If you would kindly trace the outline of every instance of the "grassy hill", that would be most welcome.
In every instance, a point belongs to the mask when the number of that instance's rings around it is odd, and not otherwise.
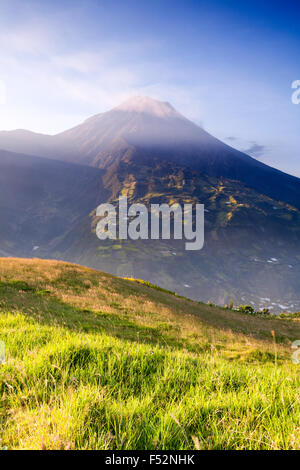
[[[260,318],[191,301],[153,287],[71,264],[53,261],[0,258],[0,338],[6,344],[7,362],[0,366],[0,448],[29,449],[271,449],[300,449],[300,368],[291,361],[291,342],[300,338],[300,319]]]

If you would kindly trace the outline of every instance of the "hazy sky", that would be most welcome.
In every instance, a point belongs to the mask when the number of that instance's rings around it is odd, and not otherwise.
[[[269,164],[300,177],[300,106],[291,103],[291,83],[300,78],[300,4],[292,1],[222,0],[198,1],[186,0],[59,0],[0,0],[0,129],[25,128],[40,132],[53,133],[69,128],[93,114],[105,111],[132,95],[141,94],[170,102],[181,112],[219,138]]]

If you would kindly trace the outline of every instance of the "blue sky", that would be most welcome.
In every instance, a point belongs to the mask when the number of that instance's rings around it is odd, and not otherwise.
[[[140,94],[171,102],[178,110],[213,134],[236,148],[247,151],[255,157],[286,172],[300,176],[300,106],[291,103],[291,83],[300,78],[300,26],[299,21],[300,5],[292,1],[265,1],[263,7],[259,1],[213,0],[209,1],[175,0],[80,0],[41,1],[27,0],[0,0],[0,129],[25,128],[40,132],[55,133],[77,124],[89,116],[107,110],[133,95]]]

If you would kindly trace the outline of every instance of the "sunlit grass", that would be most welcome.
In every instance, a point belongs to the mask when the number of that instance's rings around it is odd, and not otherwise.
[[[1,447],[20,449],[279,449],[300,449],[300,393],[299,366],[292,363],[290,345],[292,340],[300,338],[299,322],[295,320],[249,318],[241,314],[180,299],[156,289],[69,264],[42,261],[0,260],[0,339],[6,343],[7,363],[0,366],[0,404]]]

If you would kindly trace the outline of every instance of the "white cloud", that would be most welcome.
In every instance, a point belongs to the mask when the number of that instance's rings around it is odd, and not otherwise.
[[[157,39],[144,38],[140,41],[111,41],[99,36],[98,40],[87,43],[83,41],[80,48],[71,42],[74,38],[74,32],[61,27],[61,20],[55,23],[53,18],[34,18],[26,22],[20,23],[13,28],[7,25],[0,29],[0,43],[5,45],[0,58],[0,70],[3,71],[2,76],[10,86],[10,105],[6,112],[6,116],[11,115],[11,122],[15,113],[16,126],[28,127],[38,131],[46,132],[50,118],[57,124],[57,131],[67,128],[74,121],[67,117],[73,114],[86,116],[107,110],[134,95],[147,95],[165,101],[169,101],[183,113],[192,118],[199,116],[198,106],[195,102],[195,87],[188,89],[172,84],[178,77],[178,70],[173,68],[172,64],[154,59],[153,51],[160,49],[161,45]],[[28,118],[24,124],[20,124],[20,117],[26,111]],[[66,116],[65,125],[61,125],[61,116]],[[39,115],[40,126],[36,126],[36,115]]]
[[[51,46],[53,43],[50,32],[46,29],[42,29],[41,26],[32,25],[27,27],[20,27],[14,30],[2,29],[0,31],[0,42],[5,45],[5,49],[1,51],[2,54],[6,53],[37,55],[45,53],[50,50]]]
[[[6,85],[4,81],[2,80],[0,80],[0,105],[5,105],[7,101],[7,96]]]

